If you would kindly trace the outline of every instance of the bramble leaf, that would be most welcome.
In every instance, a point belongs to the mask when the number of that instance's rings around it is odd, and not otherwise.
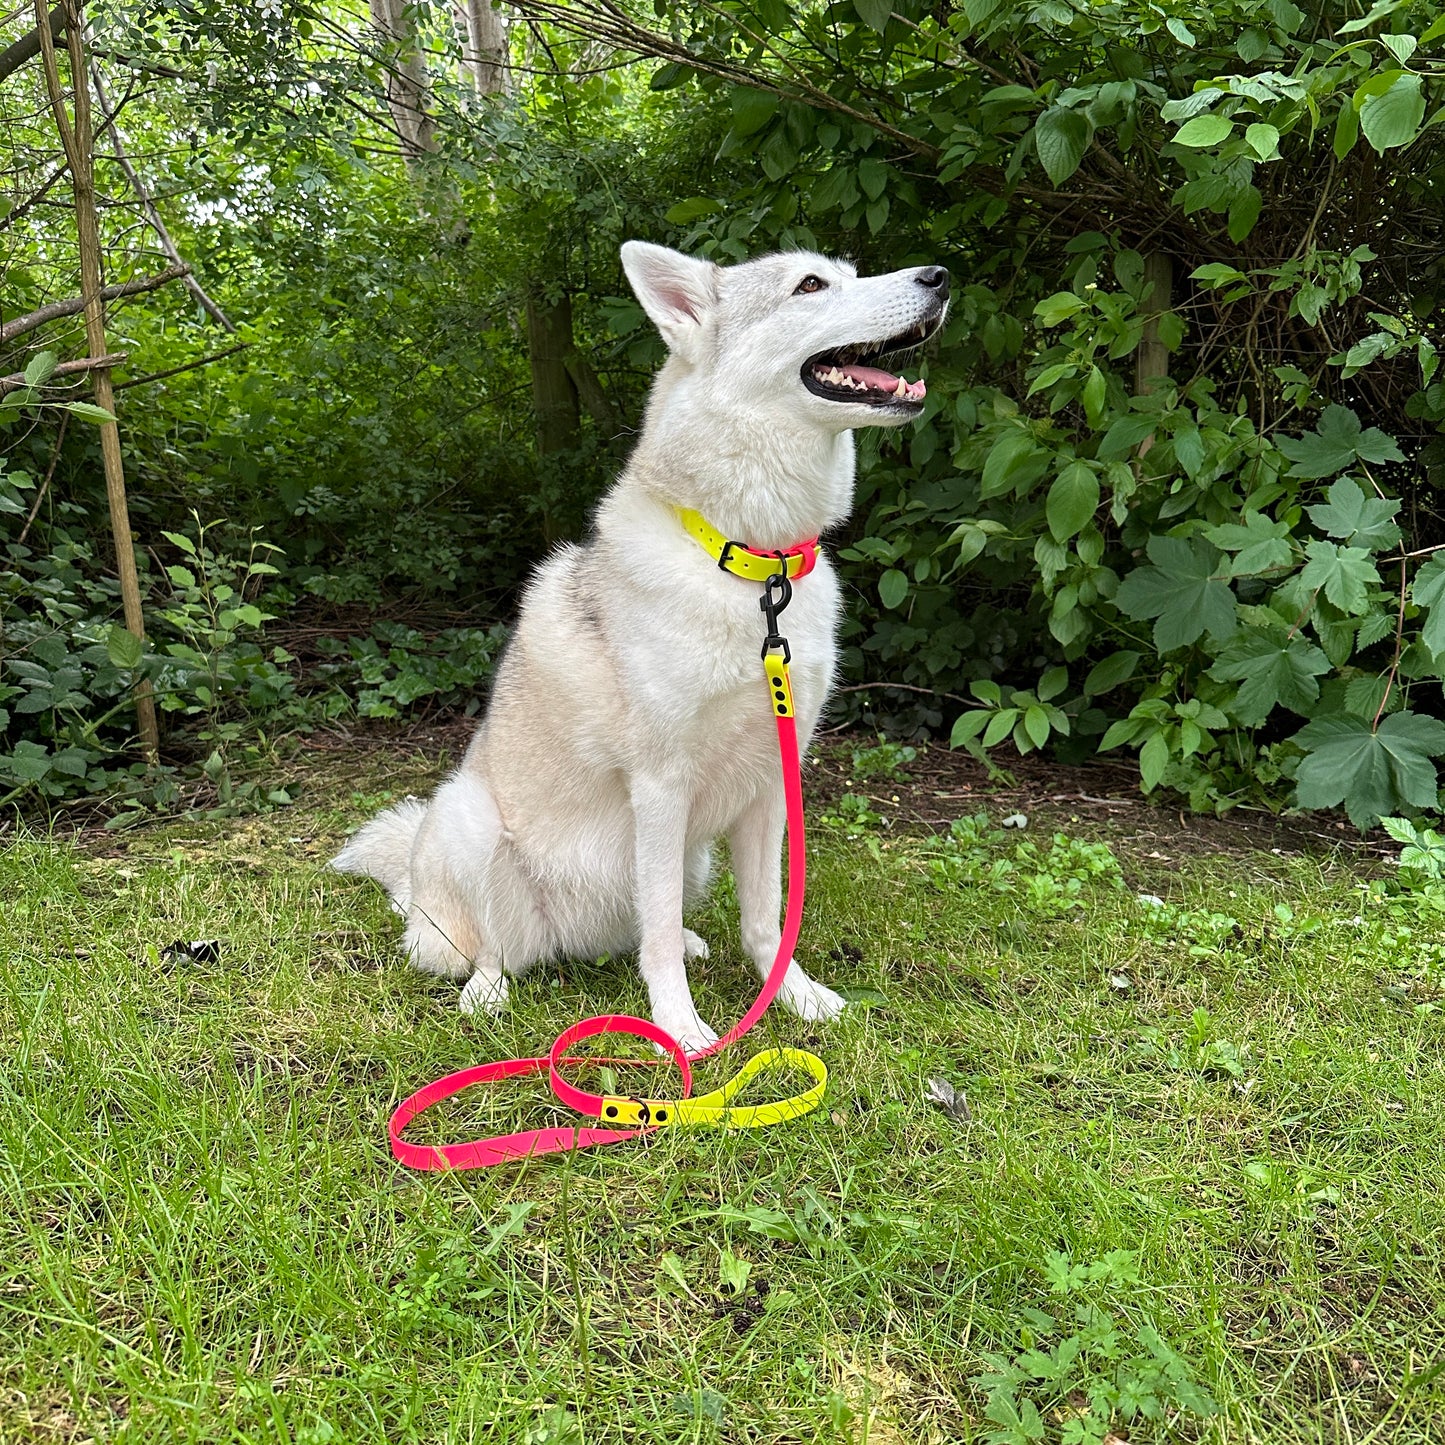
[[[1399,812],[1401,803],[1417,808],[1434,807],[1437,797],[1436,768],[1432,759],[1445,751],[1445,723],[1407,711],[1386,716],[1376,732],[1365,719],[1347,714],[1331,715],[1307,724],[1292,740],[1307,753],[1297,771],[1297,802],[1303,808],[1328,808],[1343,802],[1353,823],[1362,830],[1373,826],[1381,816]]]
[[[1380,579],[1368,551],[1357,547],[1343,547],[1330,541],[1311,540],[1306,549],[1309,560],[1300,573],[1301,580],[1307,587],[1323,590],[1328,601],[1345,612],[1356,614],[1364,613],[1369,607],[1367,588],[1372,584],[1378,587]]]
[[[1159,651],[1168,651],[1194,643],[1206,630],[1217,639],[1227,638],[1235,629],[1235,598],[1228,584],[1216,575],[1223,555],[1205,539],[1156,536],[1149,539],[1146,549],[1153,565],[1136,569],[1123,580],[1115,599],[1120,610],[1134,619],[1155,617],[1154,635]]]
[[[1306,715],[1320,694],[1317,678],[1331,670],[1326,654],[1296,633],[1287,633],[1282,629],[1244,628],[1228,643],[1208,675],[1220,681],[1236,681],[1242,684],[1231,708],[1237,721],[1248,728],[1262,724],[1277,704]]]
[[[1410,592],[1410,599],[1418,606],[1430,609],[1421,633],[1421,639],[1431,652],[1438,656],[1445,652],[1445,565],[1445,557],[1438,553],[1426,561],[1415,576]]]
[[[1329,536],[1341,539],[1350,547],[1378,551],[1394,545],[1400,538],[1400,530],[1393,520],[1402,503],[1367,495],[1353,478],[1344,477],[1331,484],[1328,503],[1309,507],[1307,511],[1313,523]]]
[[[1364,429],[1354,412],[1342,406],[1330,405],[1323,411],[1318,429],[1299,438],[1280,437],[1278,447],[1294,464],[1289,474],[1294,477],[1317,478],[1333,475],[1351,465],[1358,459],[1369,462],[1400,461],[1404,459],[1394,439],[1377,428]]]
[[[1206,529],[1203,535],[1223,550],[1236,553],[1230,569],[1231,576],[1253,575],[1290,564],[1293,555],[1289,542],[1290,531],[1286,523],[1271,520],[1264,512],[1252,511],[1245,514],[1241,523],[1227,523]]]

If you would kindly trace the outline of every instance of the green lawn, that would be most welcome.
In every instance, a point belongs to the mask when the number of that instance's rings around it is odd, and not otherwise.
[[[520,985],[503,1020],[462,1020],[453,987],[414,974],[396,958],[396,921],[372,886],[322,871],[342,833],[422,769],[380,754],[320,799],[261,817],[65,839],[6,834],[0,859],[0,1161],[0,1440],[474,1441],[924,1441],[1097,1439],[1120,1392],[1164,1416],[1113,1421],[1129,1441],[1445,1441],[1445,1121],[1445,1012],[1435,1011],[1441,934],[1402,905],[1367,900],[1351,860],[1240,851],[1218,856],[1114,842],[1124,881],[1103,848],[1049,844],[1054,826],[1097,841],[1108,835],[1062,817],[941,847],[863,823],[816,826],[802,961],[862,1001],[839,1026],[816,1030],[776,1016],[699,1079],[710,1088],[764,1041],[810,1044],[832,1069],[827,1102],[809,1118],[757,1133],[678,1132],[615,1148],[456,1176],[406,1174],[391,1162],[383,1127],[394,1102],[441,1073],[494,1057],[539,1052],[574,1017],[645,1002],[628,962],[546,969]],[[703,1014],[721,1027],[750,1000],[724,880],[696,924],[714,950],[692,973]],[[462,1100],[417,1135],[456,1138],[558,1118],[540,1084]],[[965,1091],[972,1119],[954,1118],[924,1098],[936,1076]],[[214,963],[159,957],[174,939],[222,938]]]

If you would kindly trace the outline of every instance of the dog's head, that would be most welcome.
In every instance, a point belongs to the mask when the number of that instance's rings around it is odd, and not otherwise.
[[[947,308],[949,273],[940,266],[911,267],[877,277],[860,278],[851,264],[807,252],[779,253],[727,268],[649,243],[631,241],[622,246],[622,264],[634,291],[677,361],[703,380],[709,397],[739,416],[803,419],[826,431],[901,424],[921,414],[926,385],[894,374],[879,364],[891,354],[915,348],[940,328]]]

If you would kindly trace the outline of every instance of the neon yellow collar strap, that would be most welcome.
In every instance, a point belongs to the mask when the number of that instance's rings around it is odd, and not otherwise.
[[[697,511],[679,508],[676,513],[684,529],[718,564],[721,569],[751,581],[763,582],[780,572],[780,561],[785,565],[787,578],[794,580],[807,575],[815,567],[818,553],[818,538],[812,538],[783,551],[768,552],[729,539]]]

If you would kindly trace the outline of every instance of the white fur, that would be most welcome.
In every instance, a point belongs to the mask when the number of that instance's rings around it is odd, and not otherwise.
[[[804,388],[799,371],[808,357],[836,346],[882,340],[940,315],[940,295],[913,269],[861,280],[846,263],[795,252],[724,269],[647,243],[629,242],[621,252],[628,279],[671,350],[650,396],[643,432],[623,475],[601,504],[590,544],[561,547],[539,569],[526,591],[514,638],[500,663],[489,710],[461,765],[424,808],[412,799],[361,828],[333,864],[378,879],[406,918],[404,947],[417,967],[465,980],[461,1008],[497,1010],[506,1000],[506,979],[545,959],[636,950],[656,1022],[692,1051],[717,1037],[695,1012],[684,959],[706,955],[706,943],[683,928],[683,909],[707,888],[713,839],[728,837],[746,952],[762,974],[778,950],[784,805],[775,731],[759,656],[764,630],[759,586],[722,572],[677,521],[675,507],[695,508],[730,537],[764,548],[787,548],[845,517],[855,484],[852,427],[906,422],[911,414],[821,398]],[[813,573],[797,583],[781,629],[789,638],[800,744],[806,748],[834,676],[840,587],[823,556]],[[832,1018],[844,1002],[792,964],[779,997],[803,1019]],[[828,283],[824,291],[797,295],[798,281],[811,273]]]

